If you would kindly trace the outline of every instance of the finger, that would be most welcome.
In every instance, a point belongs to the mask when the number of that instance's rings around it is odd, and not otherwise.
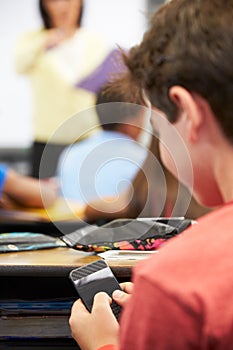
[[[112,297],[116,303],[123,307],[124,307],[126,303],[127,303],[131,296],[130,294],[126,293],[123,291],[119,290],[115,290],[112,295]]]
[[[75,314],[83,312],[81,313],[89,313],[82,301],[83,300],[79,299],[78,300],[74,302],[72,306],[71,313]]]
[[[75,329],[76,327],[77,319],[86,319],[90,314],[81,300],[82,299],[79,299],[72,305],[71,312],[69,319],[69,324],[72,329],[74,328]]]
[[[123,282],[125,283],[121,283],[120,285],[123,291],[129,294],[132,294],[134,285],[132,282]]]
[[[112,333],[113,332],[114,334],[118,332],[119,325],[117,320],[113,313],[110,305],[112,302],[112,300],[108,294],[104,292],[100,292],[95,295],[93,304],[92,309],[92,316],[95,321],[95,322],[99,322],[105,324],[105,337],[109,337]],[[111,341],[110,340],[105,344],[111,343]],[[113,345],[115,342],[114,340]],[[111,339],[111,335],[110,338],[109,339]]]
[[[97,293],[94,297],[93,307],[92,310],[95,306],[100,305],[107,306],[107,305],[109,306],[111,302],[111,298],[110,297],[107,293],[103,292],[101,292]]]
[[[94,314],[95,312],[99,313],[99,312],[103,313],[107,311],[107,312],[111,311],[110,305],[112,301],[112,300],[107,293],[103,292],[100,292],[95,295],[92,307],[92,313]]]

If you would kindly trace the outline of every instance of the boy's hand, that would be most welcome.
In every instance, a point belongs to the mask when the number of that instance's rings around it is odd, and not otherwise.
[[[76,340],[82,350],[95,350],[99,348],[104,345],[111,344],[117,345],[118,341],[118,335],[119,325],[110,307],[111,299],[105,292],[101,292],[95,295],[94,301],[91,314],[86,308],[80,299],[74,303],[71,311],[71,315],[69,321],[73,338]]]

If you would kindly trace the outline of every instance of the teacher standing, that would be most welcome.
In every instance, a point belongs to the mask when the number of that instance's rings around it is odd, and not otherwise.
[[[87,136],[97,128],[98,120],[93,108],[87,113],[83,114],[79,112],[95,104],[96,94],[101,85],[108,80],[111,72],[118,69],[114,62],[117,50],[112,50],[101,37],[81,26],[83,11],[83,0],[39,0],[39,8],[43,23],[43,27],[35,31],[24,34],[18,41],[16,47],[16,68],[18,73],[26,74],[30,77],[34,110],[34,131],[32,149],[32,177],[49,177],[54,175],[59,155],[66,146],[74,141],[77,135],[77,141]],[[46,152],[46,162],[41,166],[41,161],[44,149]],[[66,121],[75,115],[71,123]]]

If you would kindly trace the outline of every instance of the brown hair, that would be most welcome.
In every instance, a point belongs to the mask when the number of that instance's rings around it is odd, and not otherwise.
[[[232,21],[233,15],[233,0],[225,0],[223,4],[222,0],[172,0],[160,8],[151,19],[151,27],[145,34],[141,44],[132,48],[125,58],[125,62],[136,84],[145,91],[149,99],[153,105],[165,112],[170,121],[174,122],[177,117],[176,107],[170,99],[168,93],[171,86],[177,85],[182,86],[191,92],[196,92],[207,100],[221,127],[226,136],[233,142],[233,29]]]
[[[109,130],[114,130],[119,124],[126,123],[129,117],[134,116],[136,117],[141,109],[140,106],[144,107],[145,103],[140,90],[137,85],[133,84],[125,71],[125,75],[120,76],[116,77],[110,81],[103,85],[97,94],[96,105],[96,109],[99,119],[100,123],[104,129]]]
[[[51,19],[48,12],[47,11],[45,5],[44,7],[44,2],[43,0],[39,0],[39,9],[40,13],[44,26],[46,29],[50,29],[53,28],[51,21]],[[82,0],[80,12],[79,16],[77,20],[77,28],[80,27],[83,15],[83,2]]]

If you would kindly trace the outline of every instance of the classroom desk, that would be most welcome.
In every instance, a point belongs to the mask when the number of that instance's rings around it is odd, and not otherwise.
[[[36,276],[34,275],[43,276],[67,276],[70,271],[75,268],[99,259],[98,255],[87,253],[73,249],[64,247],[59,247],[61,248],[48,249],[33,251],[5,253],[0,256],[0,276]],[[109,264],[117,278],[131,278],[131,268],[135,265],[135,261],[129,260],[112,260]]]
[[[97,255],[78,251],[65,247],[42,250],[23,252],[5,253],[0,255],[0,300],[30,300],[37,299],[41,300],[58,298],[76,298],[76,293],[68,277],[70,271],[75,268],[99,259]],[[70,330],[68,324],[68,320],[69,314],[57,316],[49,316],[45,314],[33,319],[30,315],[26,317],[7,318],[1,317],[0,336],[0,348],[3,349],[38,349],[78,349],[70,335]],[[135,261],[129,260],[111,260],[109,264],[119,282],[130,280],[132,268],[135,264]]]

